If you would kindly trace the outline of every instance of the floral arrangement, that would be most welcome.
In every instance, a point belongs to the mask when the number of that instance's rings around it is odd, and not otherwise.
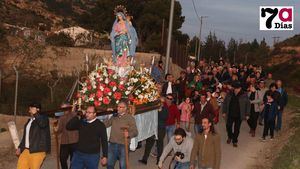
[[[106,66],[102,66],[100,67],[90,73],[86,79],[79,85],[81,86],[77,96],[79,102],[85,105],[95,105],[96,107],[109,108],[115,107],[119,102],[123,98],[127,98],[136,105],[138,105],[156,101],[159,96],[157,88],[150,75],[149,70],[145,69],[139,71],[133,70],[129,73],[127,77],[120,77],[118,73],[114,70]]]
[[[157,87],[154,82],[150,74],[148,69],[144,68],[144,69],[139,70],[141,71],[132,70],[128,77],[128,80],[125,87],[132,91],[131,92],[128,99],[136,105],[145,104],[147,103],[156,101],[158,99],[159,95]]]
[[[110,69],[106,66],[100,66],[102,67],[95,69],[97,70],[92,71],[83,83],[81,83],[81,88],[78,93],[77,97],[86,105],[94,105],[97,107],[112,107],[119,103],[119,101],[123,98],[127,98],[131,91],[130,91],[125,87],[126,79],[124,78],[120,78],[118,74],[115,70],[111,69]]]

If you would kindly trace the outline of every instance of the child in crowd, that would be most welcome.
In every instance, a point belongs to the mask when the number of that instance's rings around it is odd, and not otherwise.
[[[263,137],[263,141],[266,141],[266,136],[268,136],[268,132],[270,131],[271,141],[274,137],[275,119],[276,115],[278,111],[278,106],[276,102],[275,103],[274,98],[272,94],[268,94],[267,97],[267,102],[265,103],[264,114],[264,126]]]
[[[180,118],[182,126],[186,131],[189,131],[190,130],[190,126],[191,112],[193,107],[191,103],[191,101],[189,97],[187,97],[178,107],[179,110],[181,110],[181,116]]]

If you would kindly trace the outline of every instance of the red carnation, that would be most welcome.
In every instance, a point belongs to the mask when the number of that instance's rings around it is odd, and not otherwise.
[[[103,103],[107,105],[111,102],[110,101],[106,96],[104,99],[103,97]]]
[[[81,97],[81,93],[78,92],[76,96],[76,98],[80,98]]]
[[[111,89],[106,87],[105,89],[104,87],[104,93],[107,94],[112,91],[111,90]]]
[[[99,98],[103,96],[103,92],[100,90],[98,90],[96,94],[97,98]]]
[[[114,74],[114,70],[110,69],[108,69],[108,73],[109,75],[113,75]]]
[[[95,96],[95,94],[93,93],[91,94],[90,94],[89,98],[94,98]]]
[[[86,87],[88,88],[86,89],[91,90],[92,88],[92,86],[90,85]]]
[[[112,81],[108,84],[113,87],[117,85],[117,83],[113,81]]]
[[[134,100],[134,98],[132,94],[131,93],[128,97],[129,100],[132,101]]]
[[[125,90],[125,86],[121,84],[119,84],[118,88],[121,90]]]
[[[97,107],[101,105],[101,102],[97,100],[95,100],[94,103],[95,106]]]
[[[115,92],[117,93],[114,93],[114,97],[116,100],[120,100],[122,96],[123,95],[119,92]]]

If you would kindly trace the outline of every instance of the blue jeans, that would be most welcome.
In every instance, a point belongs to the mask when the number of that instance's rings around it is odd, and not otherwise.
[[[100,153],[96,154],[88,154],[77,151],[75,151],[73,155],[71,165],[71,169],[98,169],[100,157]]]
[[[276,129],[277,131],[281,130],[282,122],[282,111],[278,111],[277,116],[276,114],[277,118]]]
[[[203,128],[201,124],[195,124],[194,126],[195,134],[197,134],[201,132],[202,132]]]
[[[174,169],[189,169],[190,165],[190,162],[181,163],[179,162],[175,162],[175,164]]]
[[[174,134],[175,129],[175,125],[168,125],[170,126],[166,126],[166,130],[167,136],[168,142]]]
[[[118,159],[119,161],[119,163],[120,169],[126,169],[125,152],[125,146],[122,144],[113,143],[109,143],[108,152],[108,160],[107,169],[114,169],[115,164]]]

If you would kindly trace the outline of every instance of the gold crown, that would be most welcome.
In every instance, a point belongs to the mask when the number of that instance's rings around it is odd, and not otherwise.
[[[114,10],[114,14],[117,15],[118,12],[122,12],[125,16],[127,16],[127,12],[126,8],[122,5],[117,5],[119,6],[116,6]]]

